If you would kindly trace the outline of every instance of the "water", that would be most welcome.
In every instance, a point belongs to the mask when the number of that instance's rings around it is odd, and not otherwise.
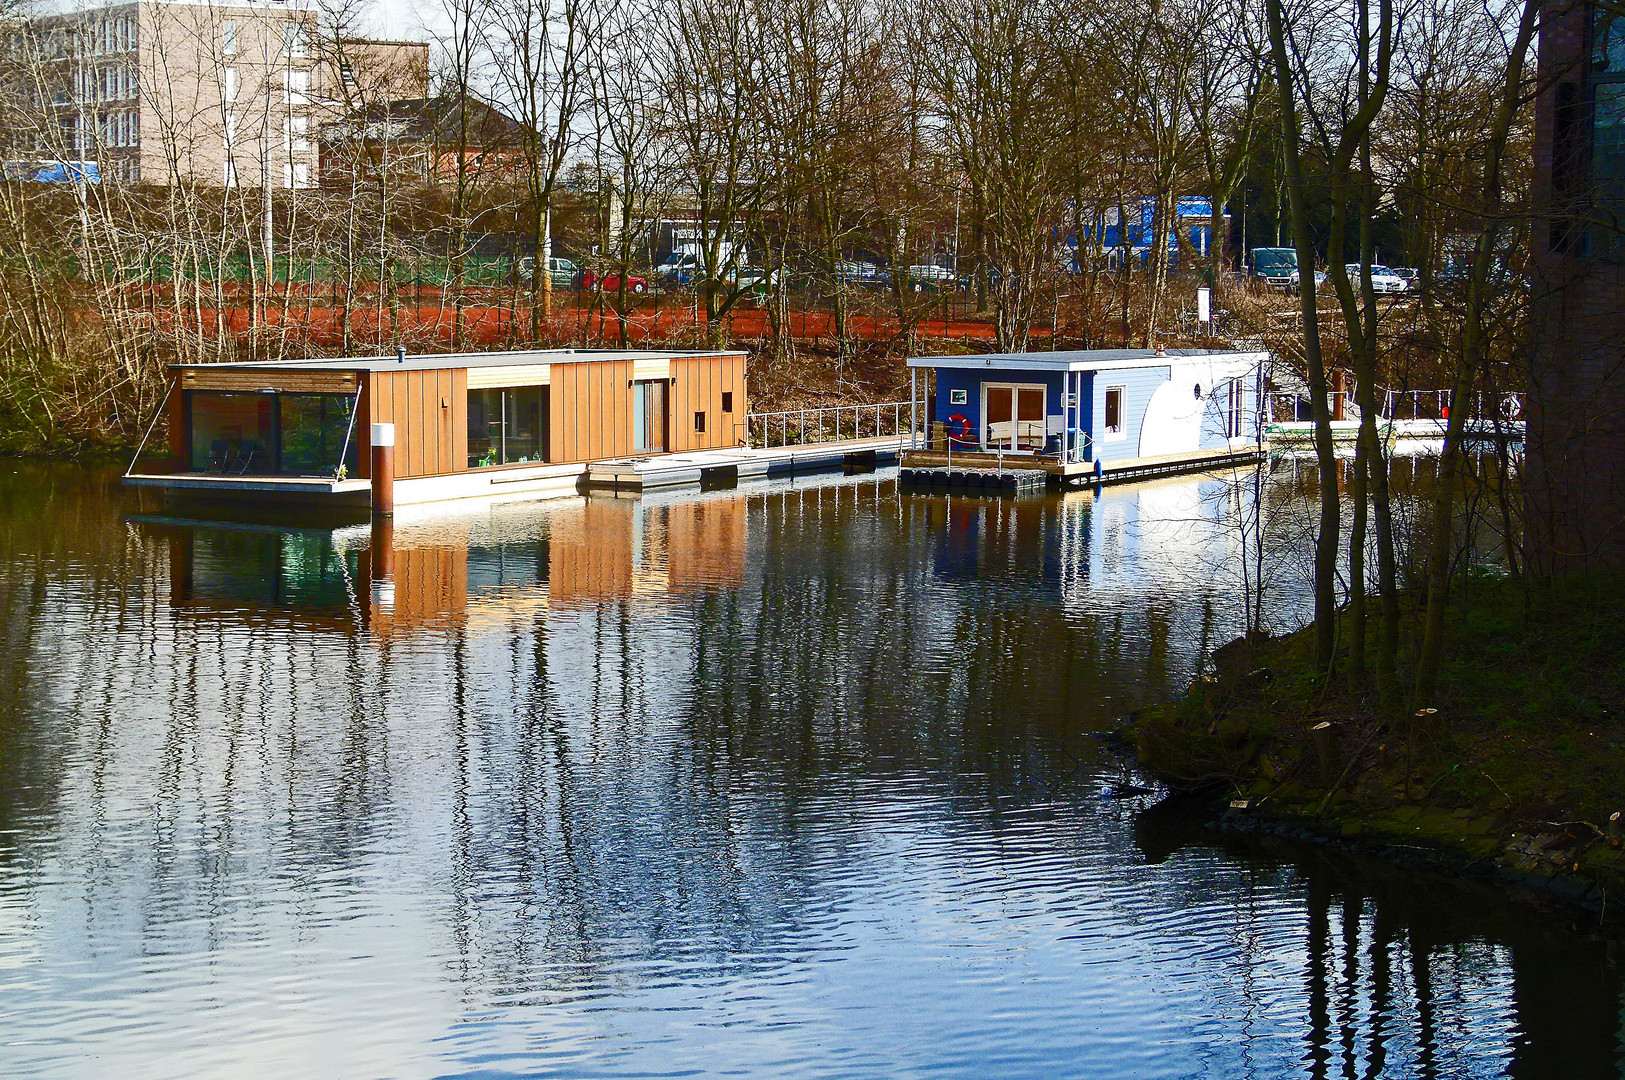
[[[1212,521],[1227,497],[1221,484],[1187,479],[1028,503],[900,496],[886,478],[827,479],[743,492],[514,506],[397,522],[389,538],[360,525],[289,528],[186,522],[138,504],[104,471],[0,464],[0,1075],[53,1077],[312,1076],[1588,1077],[1621,1075],[1622,980],[1612,945],[1475,889],[1286,847],[1222,846],[1177,809],[1125,785],[1124,766],[1092,735],[1139,705],[1178,692],[1236,625],[1238,536]],[[1301,618],[1301,586],[1288,563],[1271,573],[1274,618]]]

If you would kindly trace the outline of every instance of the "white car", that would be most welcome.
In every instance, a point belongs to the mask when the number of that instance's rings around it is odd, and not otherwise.
[[[1378,294],[1397,294],[1407,292],[1410,284],[1406,279],[1385,266],[1374,264],[1371,268],[1371,275],[1373,291]],[[1361,264],[1344,264],[1352,284],[1357,283],[1361,272]]]

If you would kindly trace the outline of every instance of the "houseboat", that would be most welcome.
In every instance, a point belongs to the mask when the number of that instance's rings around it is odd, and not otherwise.
[[[1196,470],[1256,459],[1263,451],[1260,405],[1267,352],[1241,351],[1119,349],[917,357],[907,361],[911,370],[911,414],[925,418],[924,430],[913,431],[902,459],[906,481],[913,471],[962,470],[967,477],[980,468],[1042,470],[1055,482],[1107,482]]]
[[[396,505],[485,496],[537,497],[574,493],[592,461],[732,448],[745,442],[745,353],[557,349],[512,352],[407,355],[170,366],[168,393],[159,411],[167,420],[167,454],[148,460],[145,441],[124,482],[202,500],[274,499],[391,509]]]

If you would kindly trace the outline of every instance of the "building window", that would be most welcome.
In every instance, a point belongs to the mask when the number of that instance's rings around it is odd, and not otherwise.
[[[696,411],[694,414],[694,432],[698,434],[703,434],[706,430],[706,414],[702,411]]]
[[[226,67],[223,72],[222,84],[223,88],[222,92],[223,100],[227,102],[236,102],[238,95],[238,70],[234,67]]]
[[[467,427],[467,464],[470,469],[512,464],[542,463],[548,461],[548,387],[517,387],[498,389],[473,389],[468,392]]]
[[[1124,389],[1120,387],[1110,387],[1105,390],[1104,413],[1104,428],[1106,436],[1120,436],[1124,435],[1123,414]]]
[[[722,394],[722,413],[733,413],[733,393],[725,390]]]
[[[354,474],[359,464],[359,445],[352,422],[355,399],[351,394],[303,394],[188,391],[186,401],[192,470],[252,475],[334,475],[342,463]]]
[[[307,52],[305,29],[301,23],[291,22],[283,26],[284,44],[283,51],[285,56],[302,58],[306,56]]]
[[[221,23],[221,48],[224,55],[235,55],[237,51],[237,26],[234,20],[226,20]]]
[[[285,135],[284,139],[285,149],[289,154],[309,151],[308,131],[309,127],[309,116],[290,116],[285,119]]]
[[[309,89],[309,72],[302,70],[290,70],[284,72],[285,103],[291,105],[302,105],[307,103],[307,97]]]
[[[223,167],[223,183],[226,188],[233,188],[237,187],[237,172],[235,162],[228,158]]]
[[[310,187],[310,176],[308,163],[289,163],[283,166],[284,186],[292,190],[301,190]]]
[[[224,146],[228,149],[235,147],[238,143],[239,119],[236,113],[228,112],[225,116],[223,138]]]

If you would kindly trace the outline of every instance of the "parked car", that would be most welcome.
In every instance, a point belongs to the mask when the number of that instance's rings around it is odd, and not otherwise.
[[[548,263],[552,285],[555,289],[573,287],[580,269],[574,260],[560,257],[550,257]],[[519,280],[523,283],[530,280],[535,258],[529,256],[525,256],[518,260],[516,268]]]
[[[777,272],[749,266],[736,266],[724,272],[723,280],[729,287],[764,293],[779,281]]]
[[[621,290],[620,273],[612,272],[601,274],[589,267],[580,269],[577,276],[577,283],[582,290],[616,293]],[[648,291],[648,281],[644,277],[628,274],[626,278],[626,291],[640,296]]]
[[[951,286],[956,281],[953,269],[933,264],[916,264],[908,267],[907,276],[914,291],[938,291]]]
[[[1420,285],[1419,269],[1408,267],[1391,268],[1393,273],[1406,281],[1407,285],[1407,291],[1415,291]]]
[[[1372,289],[1378,294],[1397,294],[1406,292],[1410,284],[1404,279],[1385,266],[1374,264],[1371,268]],[[1344,264],[1351,281],[1358,280],[1361,270],[1361,264]]]
[[[670,285],[679,285],[684,286],[692,284],[700,274],[700,257],[693,253],[679,253],[674,255],[655,267],[654,275],[657,279]]]
[[[836,264],[836,279],[841,283],[869,287],[881,287],[889,283],[890,277],[877,263],[860,261],[841,261]]]

